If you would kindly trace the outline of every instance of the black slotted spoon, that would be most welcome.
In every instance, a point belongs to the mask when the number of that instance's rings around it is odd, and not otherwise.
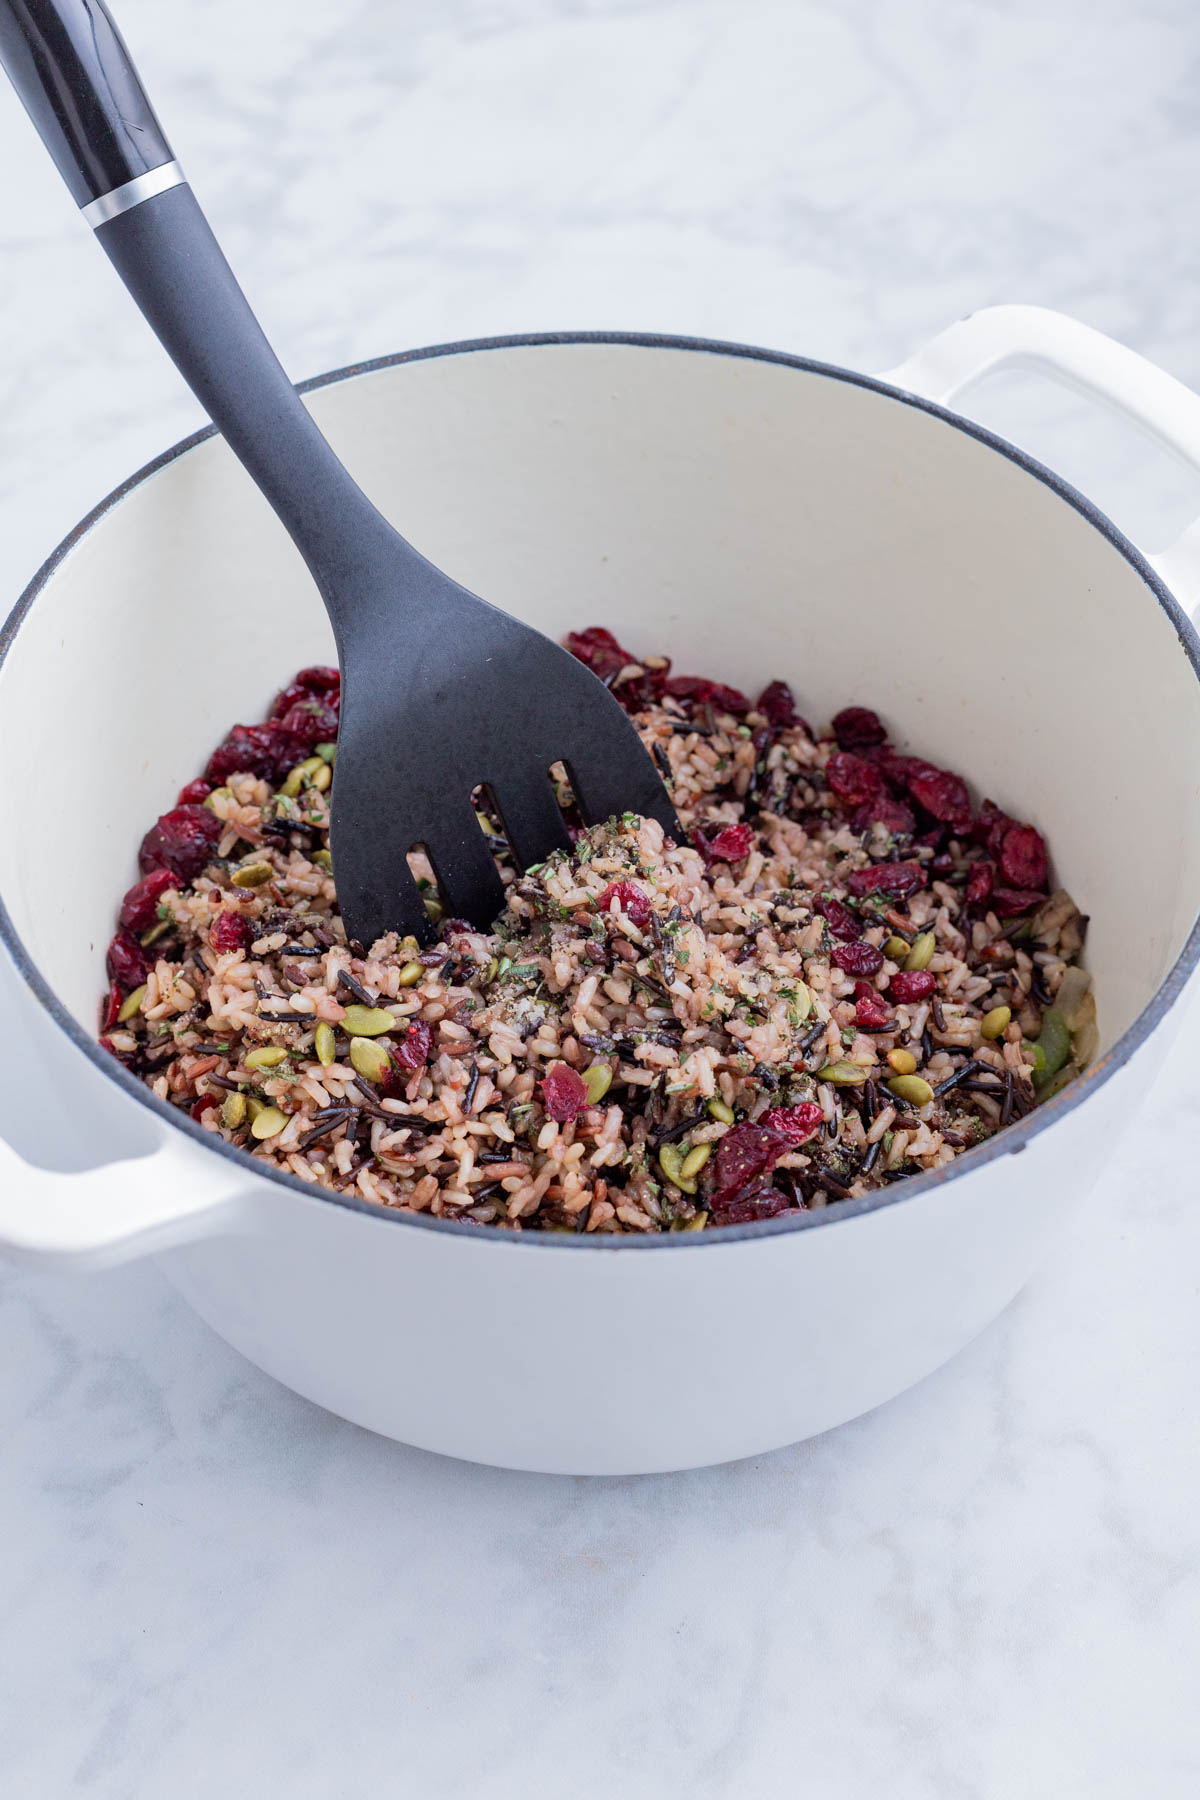
[[[276,512],[308,565],[332,621],[344,685],[331,828],[339,901],[349,937],[367,945],[388,929],[428,937],[429,918],[406,858],[417,843],[426,846],[448,912],[484,927],[501,911],[504,888],[471,803],[476,786],[490,790],[517,863],[528,868],[570,842],[548,770],[563,761],[582,816],[593,824],[625,809],[653,817],[677,840],[683,836],[655,765],[621,706],[591,672],[559,645],[467,591],[431,564],[384,519],[347,473],[300,400],[257,323],[166,141],[116,27],[101,0],[0,0],[0,59],[69,189],[125,285],[198,399]]]

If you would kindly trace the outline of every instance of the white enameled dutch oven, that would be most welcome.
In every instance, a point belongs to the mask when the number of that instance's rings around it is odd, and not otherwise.
[[[744,1456],[822,1431],[896,1394],[953,1355],[1013,1297],[1131,1119],[1157,1058],[1149,1037],[1168,1020],[1200,950],[1200,645],[1178,601],[1200,590],[1200,533],[1154,565],[1050,472],[943,408],[972,379],[1003,364],[1036,363],[1120,409],[1200,468],[1200,399],[1126,350],[1060,316],[1015,306],[974,315],[882,381],[760,350],[704,342],[587,335],[471,343],[387,359],[308,384],[311,409],[369,495],[439,567],[553,635],[591,622],[747,689],[784,675],[814,721],[853,701],[879,708],[897,732],[1048,833],[1060,878],[1087,912],[1103,1049],[1088,1075],[1034,1115],[944,1170],[834,1208],[739,1228],[642,1240],[508,1234],[385,1211],[305,1186],[223,1146],[129,1077],[93,1040],[105,948],[141,835],[233,720],[260,717],[282,678],[332,653],[324,611],[286,535],[221,440],[206,432],[167,453],[106,500],[55,552],[17,605],[0,642],[0,900],[5,1029],[0,1040],[0,1248],[31,1263],[85,1268],[149,1253],[216,1332],[292,1389],[373,1430],[456,1456],[533,1470],[610,1473],[664,1470]]]

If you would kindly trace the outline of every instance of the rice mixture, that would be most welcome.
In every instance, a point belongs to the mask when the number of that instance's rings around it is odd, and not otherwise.
[[[977,809],[960,777],[893,748],[876,714],[852,705],[818,737],[777,680],[754,701],[720,682],[672,674],[665,657],[634,658],[605,629],[593,627],[566,640],[627,706],[662,772],[691,841],[672,846],[656,823],[631,814],[585,829],[561,783],[574,849],[522,874],[511,864],[497,815],[477,798],[507,885],[507,908],[489,933],[441,916],[430,868],[414,857],[439,937],[429,949],[390,934],[369,947],[345,941],[327,844],[338,718],[338,671],[307,668],[277,698],[265,723],[235,728],[141,844],[142,879],[125,896],[109,957],[101,1042],[161,1097],[244,1151],[300,1178],[386,1206],[521,1230],[618,1233],[704,1230],[837,1203],[950,1161],[1054,1093],[1096,1053],[1094,1006],[1078,958],[1086,923],[1066,892],[1052,890],[1042,836],[985,800]]]

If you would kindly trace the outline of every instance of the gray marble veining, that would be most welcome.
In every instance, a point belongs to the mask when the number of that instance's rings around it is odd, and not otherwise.
[[[568,1481],[464,1467],[369,1437],[286,1393],[210,1336],[146,1264],[75,1280],[0,1272],[0,1770],[13,1795],[190,1800],[250,1792],[296,1800],[502,1800],[527,1795],[712,1800],[1044,1800],[1182,1800],[1200,1785],[1196,1691],[1200,1556],[1195,1392],[1200,1359],[1200,1230],[1193,1008],[1129,1143],[1047,1267],[1005,1317],[956,1363],[892,1406],[811,1444],[728,1468],[634,1481]],[[118,12],[176,147],[287,365],[297,376],[420,342],[547,327],[650,328],[756,341],[882,369],[962,312],[999,300],[1031,300],[1073,311],[1200,385],[1197,79],[1200,19],[1191,0],[989,0],[404,0],[195,0],[188,6],[125,0]],[[0,153],[19,174],[0,206],[0,569],[9,599],[80,514],[133,468],[201,421],[78,221],[13,101],[0,93]],[[1027,381],[980,389],[972,409],[1060,467],[1152,548],[1200,507],[1197,485],[1077,401]],[[710,1344],[682,1346],[677,1380],[702,1384],[707,1356],[738,1356],[715,1323]]]

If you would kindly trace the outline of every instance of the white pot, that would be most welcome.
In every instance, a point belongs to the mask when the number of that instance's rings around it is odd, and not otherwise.
[[[231,1151],[155,1099],[93,1043],[104,950],[142,833],[233,720],[260,717],[282,677],[332,651],[325,614],[289,541],[221,440],[203,433],[131,479],[56,550],[18,606],[0,643],[3,1048],[0,1247],[25,1260],[82,1267],[150,1252],[209,1324],[262,1368],[321,1404],[378,1432],[461,1457],[534,1470],[610,1473],[672,1469],[744,1456],[827,1429],[894,1395],[953,1355],[1012,1298],[1134,1114],[1160,1052],[1147,1041],[1172,1010],[1200,949],[1200,645],[1162,578],[1114,528],[1052,474],[937,405],[1000,362],[1038,361],[1120,407],[1200,467],[1200,399],[1130,353],[1071,321],[1027,308],[999,308],[956,325],[885,383],[757,350],[685,341],[584,336],[470,344],[385,360],[309,385],[311,409],[368,493],[419,548],[469,587],[553,634],[591,622],[746,688],[785,675],[814,721],[853,701],[877,707],[904,738],[1048,832],[1061,878],[1087,911],[1104,1052],[1087,1076],[1034,1116],[942,1171],[822,1213],[657,1240],[513,1236],[381,1210],[305,1187]],[[1161,569],[1176,590],[1200,591],[1195,532]]]

